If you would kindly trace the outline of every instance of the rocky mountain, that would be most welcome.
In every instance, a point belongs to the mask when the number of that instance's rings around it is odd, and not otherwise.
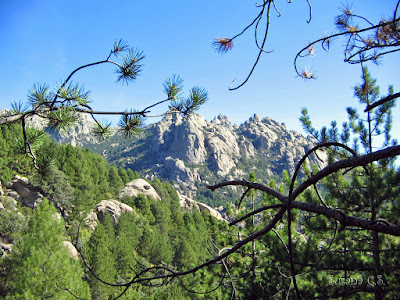
[[[38,116],[32,116],[28,118],[27,123],[31,127],[42,130],[43,129],[55,140],[60,144],[70,144],[74,146],[82,146],[86,144],[92,144],[98,142],[96,138],[92,135],[92,128],[94,127],[95,123],[91,116],[87,114],[79,114],[77,122],[69,128],[63,131],[59,132],[55,132],[47,128],[47,120]],[[7,109],[0,109],[0,117],[8,115],[11,111]]]
[[[95,123],[89,114],[79,114],[79,118],[77,122],[72,126],[66,130],[55,133],[48,129],[45,130],[48,134],[54,138],[58,143],[63,144],[70,144],[74,146],[82,146],[86,144],[92,144],[98,142],[96,138],[92,135],[92,128],[94,127]],[[32,116],[34,117],[29,118],[28,123],[31,126],[38,129],[44,129],[47,124],[46,120],[37,116]]]
[[[232,124],[226,116],[219,115],[211,121],[205,120],[201,115],[193,114],[186,118],[176,114],[172,114],[164,117],[160,122],[147,126],[139,136],[132,140],[125,140],[116,133],[106,142],[93,144],[85,143],[91,150],[100,153],[112,163],[136,170],[148,177],[156,176],[175,182],[182,193],[196,199],[207,192],[204,186],[223,180],[248,178],[249,172],[256,171],[256,176],[264,181],[281,176],[283,170],[287,170],[292,174],[297,163],[305,153],[314,143],[311,137],[307,138],[296,132],[287,129],[285,125],[277,122],[267,117],[261,118],[256,114],[239,126]],[[322,165],[322,161],[312,156],[310,163]]]

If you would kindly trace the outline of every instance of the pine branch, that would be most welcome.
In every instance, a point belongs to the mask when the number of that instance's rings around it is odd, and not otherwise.
[[[366,112],[370,111],[378,106],[379,106],[385,103],[400,97],[400,92],[399,92],[392,95],[390,95],[370,105],[368,105],[364,111],[365,112]]]

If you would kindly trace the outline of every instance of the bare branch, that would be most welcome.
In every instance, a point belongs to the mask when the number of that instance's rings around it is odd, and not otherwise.
[[[264,46],[267,39],[270,21],[270,9],[272,0],[268,2],[267,17],[267,22],[266,29],[261,47],[259,47],[259,52],[255,62],[254,62],[253,66],[250,71],[248,75],[244,81],[242,83],[235,87],[229,87],[229,90],[235,90],[239,88],[245,84],[249,79],[254,71],[256,67],[263,52]]]
[[[275,190],[267,186],[258,183],[242,180],[237,180],[233,181],[229,181],[223,182],[210,186],[206,187],[212,191],[222,187],[234,185],[232,186],[244,186],[250,188],[259,190],[277,198],[278,200],[283,201],[286,199],[286,196]]]
[[[75,73],[82,69],[93,66],[101,64],[110,62],[108,59],[106,60],[96,62],[81,66],[77,68],[73,71],[70,74],[60,87],[55,95],[55,96],[51,104],[49,105],[52,107],[54,106],[58,97],[59,92],[62,90],[72,77]]]

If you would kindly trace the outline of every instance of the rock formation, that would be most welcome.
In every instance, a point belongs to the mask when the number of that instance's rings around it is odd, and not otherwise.
[[[64,247],[66,247],[68,251],[69,256],[71,259],[78,260],[79,258],[79,254],[77,250],[73,244],[71,242],[67,241],[63,241],[62,243]]]
[[[144,194],[145,196],[154,198],[156,200],[161,200],[160,196],[158,195],[156,191],[146,180],[142,179],[136,179],[132,181],[127,183],[122,191],[120,192],[119,197],[121,199],[125,196],[137,196],[140,194]]]
[[[123,212],[130,213],[135,213],[134,209],[128,205],[116,200],[110,199],[108,200],[103,200],[97,204],[94,210],[90,212],[86,218],[86,224],[93,229],[97,226],[97,221],[102,220],[106,214],[110,215],[112,219],[114,224],[118,222],[119,218]]]
[[[16,200],[17,201],[21,202],[26,206],[32,208],[37,208],[39,204],[45,198],[39,191],[39,190],[32,186],[27,178],[15,175],[8,186],[8,188],[4,192],[5,195]]]
[[[224,220],[220,212],[213,208],[203,203],[199,202],[198,202],[180,194],[177,195],[179,195],[181,207],[182,207],[190,211],[193,211],[193,209],[199,209],[200,211],[207,210],[210,214],[213,217],[220,221]]]
[[[262,118],[256,114],[240,125],[232,124],[226,116],[220,115],[209,121],[205,120],[201,115],[193,114],[185,118],[178,114],[168,114],[159,122],[146,126],[142,132],[135,138],[128,140],[116,133],[103,143],[99,143],[89,134],[94,122],[86,115],[82,116],[81,123],[71,130],[53,137],[60,142],[68,142],[73,144],[86,146],[105,157],[112,163],[138,171],[145,178],[151,178],[155,176],[176,183],[175,187],[184,194],[194,199],[198,194],[198,190],[204,186],[225,180],[248,178],[249,172],[256,172],[257,177],[266,183],[272,178],[280,177],[284,169],[292,175],[297,163],[302,157],[315,143],[313,139],[287,129],[285,125],[266,117]],[[128,184],[120,196],[124,194],[129,195],[148,194],[147,190],[142,188],[147,184],[142,182],[143,186],[138,189]],[[309,159],[309,164],[321,167],[325,164],[312,154]],[[318,156],[324,160],[325,154],[320,152]],[[36,124],[38,120],[31,120],[32,124]],[[159,199],[154,194],[152,198]]]
[[[46,129],[47,125],[47,120],[39,117],[35,116],[29,118],[27,123],[28,125],[37,129],[43,129],[54,139],[60,144],[70,144],[73,146],[81,146],[89,143],[93,144],[98,142],[97,138],[92,135],[92,130],[95,125],[94,121],[89,114],[85,114],[81,113],[83,114],[78,114],[78,121],[74,125],[67,129],[63,131],[55,132],[50,129]]]

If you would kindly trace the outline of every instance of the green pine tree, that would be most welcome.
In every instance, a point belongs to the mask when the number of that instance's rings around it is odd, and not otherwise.
[[[107,299],[111,296],[115,296],[117,290],[113,287],[103,283],[95,277],[96,276],[104,281],[111,283],[115,283],[116,277],[116,266],[115,257],[112,251],[117,246],[111,243],[115,237],[113,232],[110,231],[109,223],[112,222],[110,216],[106,214],[105,216],[106,226],[99,222],[87,245],[87,254],[91,268],[94,273],[89,272],[90,283],[93,297],[95,299]]]
[[[43,201],[40,207],[34,213],[28,225],[26,232],[15,246],[11,256],[11,272],[9,280],[11,281],[13,287],[6,299],[76,299],[72,294],[86,299],[90,298],[90,293],[88,285],[83,279],[84,274],[83,269],[79,260],[75,260],[70,258],[67,250],[62,243],[65,232],[62,220],[59,219],[56,209],[47,201]]]
[[[113,193],[113,195],[118,195],[118,192],[123,188],[124,184],[124,183],[119,174],[118,169],[116,166],[112,166],[109,170],[109,180],[111,193]]]
[[[394,298],[397,292],[395,287],[400,286],[400,279],[394,274],[400,267],[400,261],[397,254],[400,249],[400,238],[365,230],[356,230],[352,228],[339,228],[337,224],[323,217],[310,214],[303,214],[301,220],[310,237],[307,242],[307,249],[298,252],[304,267],[303,271],[317,261],[314,270],[301,278],[310,290],[314,290],[312,296],[338,297],[353,294],[356,288],[359,294],[354,299],[361,295],[377,299]],[[344,174],[338,172],[327,177],[321,184],[322,190],[327,191],[321,194],[311,191],[306,192],[307,201],[337,208],[350,216],[366,218],[372,222],[397,223],[400,194],[400,172],[396,168],[393,159],[387,159],[349,170]],[[343,124],[343,129],[340,133],[334,121],[329,129],[324,128],[319,132],[312,128],[306,111],[304,111],[302,121],[306,128],[322,141],[340,142],[352,147],[354,151],[360,155],[367,154],[397,142],[390,138],[392,122],[391,112],[394,105],[394,99],[361,116],[355,108],[347,108],[349,121]],[[355,96],[362,105],[368,106],[379,101],[379,88],[366,67],[362,69],[362,83],[355,87]],[[330,162],[350,155],[339,148],[328,151]],[[393,94],[393,88],[389,86],[389,94]],[[344,284],[349,280],[353,280],[351,284]]]

